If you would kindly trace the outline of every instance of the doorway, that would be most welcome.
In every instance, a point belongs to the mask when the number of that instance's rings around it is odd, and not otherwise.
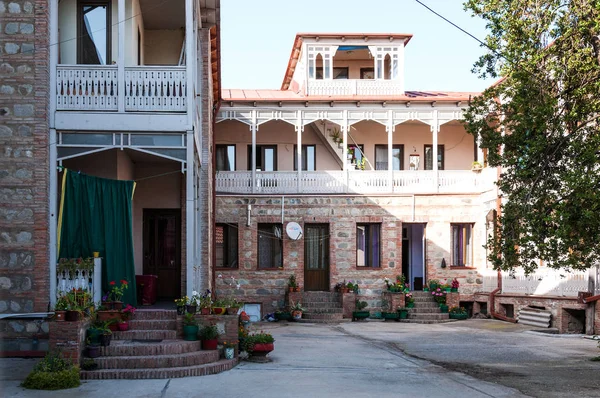
[[[143,243],[143,274],[158,275],[157,288],[157,295],[159,299],[171,299],[179,297],[181,292],[181,209],[143,209],[143,232],[144,236]]]
[[[426,247],[425,230],[426,224],[422,223],[403,223],[402,232],[402,273],[406,276],[406,280],[410,283],[411,290],[422,290],[426,282],[425,259]]]
[[[304,242],[305,246],[304,267],[305,291],[329,291],[329,226],[326,224],[305,224],[305,229]]]

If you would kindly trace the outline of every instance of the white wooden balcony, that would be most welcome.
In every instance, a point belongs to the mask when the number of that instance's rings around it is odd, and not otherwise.
[[[401,81],[380,79],[345,79],[323,80],[310,79],[308,82],[308,95],[315,96],[350,96],[354,95],[363,96],[382,96],[399,95],[403,94],[403,86]]]
[[[255,172],[255,181],[252,181],[252,171],[218,171],[216,177],[216,189],[218,193],[255,194],[290,194],[294,193],[307,194],[391,194],[434,193],[466,193],[481,192],[494,188],[494,182],[487,173],[477,173],[467,170],[449,170],[439,171],[436,178],[436,171],[394,171],[391,180],[388,171],[353,171],[304,171],[299,174],[297,171]]]
[[[137,66],[125,67],[124,93],[119,93],[118,69],[116,65],[57,65],[57,111],[118,111],[119,95],[123,96],[126,112],[165,112],[182,113],[186,112],[187,96],[186,66]]]

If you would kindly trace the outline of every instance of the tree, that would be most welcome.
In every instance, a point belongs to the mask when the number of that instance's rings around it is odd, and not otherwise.
[[[489,258],[497,269],[509,270],[521,265],[528,273],[536,269],[540,259],[553,268],[583,270],[597,264],[600,252],[600,0],[467,0],[465,9],[486,20],[489,34],[484,41],[489,51],[478,60],[473,71],[484,77],[493,77],[501,79],[470,103],[465,119],[468,132],[480,139],[483,147],[488,149],[488,161],[491,166],[500,166],[502,171],[498,184],[502,195],[502,206],[495,237],[488,240]]]

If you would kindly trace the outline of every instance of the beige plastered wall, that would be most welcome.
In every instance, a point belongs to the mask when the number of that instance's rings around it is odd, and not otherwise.
[[[145,51],[145,65],[177,65],[179,61],[185,33],[183,29],[177,29],[175,30],[145,30],[145,37],[144,45]]]
[[[137,180],[133,202],[133,228],[134,254],[136,274],[143,274],[143,209],[181,209],[181,188],[182,174],[180,173],[181,167],[179,163],[160,160],[154,163],[146,162],[134,162],[125,151],[117,150],[111,150],[63,161],[64,166],[74,171],[80,171],[86,174],[104,178],[123,180]],[[160,175],[170,173],[159,177],[147,178]],[[63,174],[59,174],[60,182]]]
[[[444,145],[445,160],[444,165],[445,170],[469,170],[474,159],[474,137],[465,132],[462,125],[456,122],[442,125],[438,137],[438,144]],[[272,121],[259,126],[257,133],[257,144],[277,145],[278,171],[293,170],[293,157],[294,145],[297,141],[294,126],[282,121]],[[393,144],[404,144],[404,157],[403,161],[404,169],[408,169],[409,155],[416,153],[420,155],[419,171],[424,169],[424,144],[432,144],[433,140],[432,134],[429,126],[418,122],[402,123],[396,126],[393,133]],[[236,171],[248,170],[248,161],[247,148],[251,143],[251,133],[248,125],[234,121],[227,121],[216,124],[215,140],[217,144],[236,144]],[[364,145],[364,153],[375,168],[375,145],[387,145],[387,133],[384,126],[376,122],[364,121],[351,126],[350,133],[356,143]],[[325,143],[317,134],[311,126],[306,126],[302,136],[302,145],[316,145],[318,170],[339,170],[340,166],[327,148]],[[325,123],[325,129],[340,128],[334,124]],[[349,138],[350,143],[354,142]]]

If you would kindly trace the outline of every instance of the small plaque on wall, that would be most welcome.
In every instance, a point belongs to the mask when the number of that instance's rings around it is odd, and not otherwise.
[[[419,166],[420,160],[419,154],[412,154],[410,155],[409,156],[409,170],[418,170]]]

